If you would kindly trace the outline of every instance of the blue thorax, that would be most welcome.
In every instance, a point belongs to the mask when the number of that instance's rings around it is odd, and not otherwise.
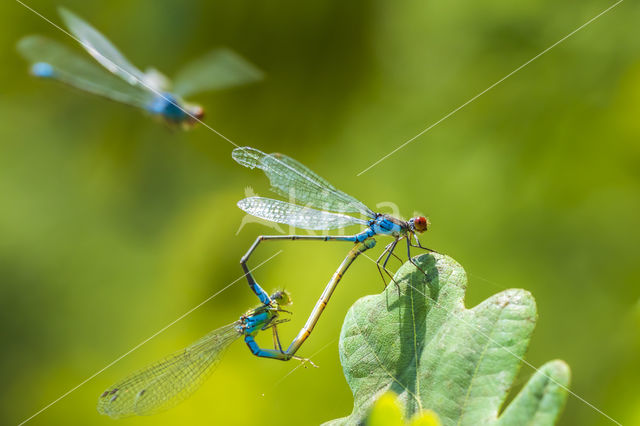
[[[178,99],[173,95],[167,92],[165,92],[156,96],[151,103],[147,106],[147,110],[154,115],[160,115],[169,120],[179,122],[185,119],[188,115],[183,110]]]
[[[263,327],[269,322],[270,316],[268,312],[262,312],[262,313],[250,316],[245,319],[246,328],[244,332],[245,335],[249,335],[254,333],[258,331]]]
[[[404,231],[403,227],[398,223],[391,220],[384,215],[380,215],[375,219],[371,221],[370,225],[371,229],[375,234],[392,235],[398,235],[403,233]]]

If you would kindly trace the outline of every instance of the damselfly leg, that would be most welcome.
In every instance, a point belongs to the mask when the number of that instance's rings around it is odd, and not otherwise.
[[[282,348],[277,330],[277,327],[274,326],[273,329],[274,349],[276,349],[280,351],[280,352],[284,352]]]
[[[436,252],[433,250],[425,247],[421,245],[419,240],[415,234],[414,235],[418,245],[411,244],[411,240],[409,235],[398,238],[388,245],[375,262],[385,287],[387,284],[382,272],[386,273],[393,282],[397,285],[392,273],[386,268],[388,262],[391,256],[402,262],[402,259],[396,255],[394,251],[398,243],[401,239],[406,238],[408,259],[410,263],[414,265],[417,269],[426,274],[426,272],[416,264],[411,255],[410,247],[413,247],[422,249],[431,252]],[[384,260],[381,265],[382,258],[384,258]]]
[[[411,244],[411,241],[408,235],[406,239],[407,243],[407,250],[408,258],[409,262],[425,275],[427,275],[426,271],[423,270],[413,259],[411,255],[411,247],[416,247]],[[427,250],[432,251],[432,250],[422,247],[417,247]]]
[[[392,273],[385,268],[391,255],[394,255],[397,259],[397,257],[393,252],[398,242],[398,238],[385,247],[385,249],[378,258],[376,262],[377,267],[383,282],[383,288],[386,288],[387,285],[386,280],[383,274],[383,270],[388,276],[395,283]],[[386,257],[384,261],[381,266],[381,260],[386,254]]]
[[[430,252],[437,253],[439,253],[437,251],[423,246],[422,245],[417,235],[417,234],[414,233],[413,236],[416,242],[416,244],[411,244],[411,247],[419,248]]]

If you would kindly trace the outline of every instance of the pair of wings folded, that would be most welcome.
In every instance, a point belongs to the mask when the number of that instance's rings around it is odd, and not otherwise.
[[[173,84],[170,80],[157,70],[151,68],[145,73],[136,67],[103,35],[84,20],[64,8],[60,8],[60,14],[71,34],[98,63],[91,62],[67,47],[55,41],[39,35],[28,36],[20,40],[17,46],[18,51],[33,64],[44,63],[52,67],[53,72],[50,77],[82,90],[120,102],[144,108],[161,92],[170,92],[182,98],[200,92],[227,88],[248,83],[262,79],[263,75],[256,67],[232,51],[225,48],[215,49],[187,65],[178,73]]]
[[[259,197],[251,197],[241,200],[237,205],[244,211],[259,218],[304,229],[315,230],[325,230],[342,228],[352,225],[368,226],[368,221],[344,214],[348,213],[359,214],[371,219],[376,217],[375,213],[355,198],[337,189],[327,181],[297,161],[282,154],[267,154],[251,147],[241,147],[233,150],[232,157],[240,164],[251,169],[258,168],[264,171],[271,183],[273,191],[303,205],[274,199]]]

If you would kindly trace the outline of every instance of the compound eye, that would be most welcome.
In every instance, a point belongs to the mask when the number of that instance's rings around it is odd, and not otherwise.
[[[204,110],[202,107],[198,106],[199,107],[194,108],[194,112],[193,114],[198,120],[202,120],[204,117]]]
[[[421,232],[422,232],[426,231],[428,227],[428,223],[426,218],[424,217],[416,217],[414,221],[414,226],[416,231]]]
[[[289,293],[285,290],[280,290],[271,295],[271,299],[275,300],[279,305],[288,305],[292,303],[291,297]]]

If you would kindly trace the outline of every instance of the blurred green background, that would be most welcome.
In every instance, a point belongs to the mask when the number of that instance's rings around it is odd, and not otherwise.
[[[640,46],[638,5],[627,1],[362,176],[355,174],[608,7],[611,1],[527,1],[389,2],[351,1],[295,2],[123,0],[92,2],[66,0],[64,4],[104,32],[138,66],[154,65],[171,76],[185,62],[220,44],[233,48],[262,68],[268,76],[263,83],[195,98],[207,108],[206,122],[240,145],[287,153],[374,208],[378,202],[396,202],[405,218],[417,211],[429,215],[433,229],[422,237],[423,243],[457,259],[469,273],[468,307],[507,287],[531,290],[538,303],[539,321],[526,359],[536,366],[556,357],[568,361],[573,371],[572,391],[624,424],[640,424],[640,247]],[[14,1],[0,4],[0,248],[0,329],[2,334],[0,424],[17,424],[215,292],[242,276],[238,260],[256,236],[273,230],[251,223],[235,234],[244,215],[235,205],[249,185],[260,195],[269,195],[266,177],[238,166],[230,157],[231,145],[201,126],[189,133],[172,132],[133,109],[28,76],[26,63],[14,51],[18,38],[38,32],[73,45],[69,38]],[[346,310],[357,298],[382,290],[375,266],[361,258],[348,273],[301,355],[311,356],[321,368],[291,370],[297,365],[254,358],[242,343],[234,344],[211,379],[186,403],[155,417],[120,420],[119,424],[315,424],[350,413],[352,399],[338,360],[337,339]],[[116,424],[94,410],[98,394],[117,379],[233,320],[257,301],[241,281],[32,420],[30,424]],[[251,262],[255,266],[282,248],[283,252],[255,273],[267,290],[284,287],[294,293],[294,322],[281,330],[286,341],[294,336],[347,249],[339,244],[265,244]],[[612,423],[574,397],[569,397],[561,425],[604,425]],[[59,24],[55,1],[27,0],[28,4]],[[525,366],[516,385],[520,387],[533,371]]]

